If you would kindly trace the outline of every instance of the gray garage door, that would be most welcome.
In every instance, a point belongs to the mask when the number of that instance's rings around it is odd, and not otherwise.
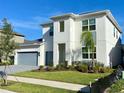
[[[20,52],[22,53],[18,53],[18,65],[23,65],[36,66],[38,65],[38,53],[36,52],[22,52],[24,53]]]

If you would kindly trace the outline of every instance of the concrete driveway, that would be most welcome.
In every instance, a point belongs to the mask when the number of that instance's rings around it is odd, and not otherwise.
[[[6,72],[9,74],[11,74],[21,72],[34,70],[40,68],[37,66],[33,66],[19,65],[9,65],[11,66],[7,66]],[[4,71],[5,66],[0,66],[0,71]]]

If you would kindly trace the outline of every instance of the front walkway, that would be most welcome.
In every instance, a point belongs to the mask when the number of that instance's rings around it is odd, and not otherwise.
[[[40,79],[28,78],[23,77],[19,77],[15,76],[17,77],[13,76],[8,76],[8,80],[20,82],[28,83],[41,85],[46,86],[58,88],[70,90],[75,91],[83,90],[84,91],[89,91],[89,88],[85,85],[75,84],[62,82],[56,81],[44,80]]]
[[[15,93],[17,92],[7,91],[9,90],[0,89],[0,93]]]

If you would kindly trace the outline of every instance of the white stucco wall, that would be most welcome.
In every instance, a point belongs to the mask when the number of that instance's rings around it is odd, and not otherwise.
[[[42,56],[44,56],[42,61],[45,63],[42,65],[45,65],[46,59],[46,52],[51,51],[49,52],[53,51],[53,36],[50,36],[49,34],[50,30],[50,26],[52,25],[46,25],[48,26],[44,26],[42,29],[43,33],[43,37],[44,49],[44,55]],[[54,35],[54,32],[53,33]],[[43,50],[42,49],[42,51],[43,51]],[[42,53],[42,52],[41,51],[41,53]],[[53,60],[52,59],[52,61],[53,61]]]
[[[74,37],[75,32],[74,34],[75,30],[75,24],[73,19],[69,18],[70,19],[63,19],[64,23],[64,32],[60,32],[60,27],[59,29],[60,25],[59,27],[60,24],[58,23],[63,20],[61,20],[55,21],[54,24],[54,38],[53,39],[54,41],[53,52],[54,50],[53,55],[54,55],[53,58],[55,64],[53,65],[57,65],[59,62],[59,55],[58,44],[60,44],[64,43],[65,45],[65,60],[68,61],[68,65],[71,65],[72,61],[73,53],[72,53],[74,49],[75,44],[74,41],[75,38]]]
[[[100,16],[102,17],[97,17],[96,20],[96,60],[101,63],[106,64],[107,60],[106,57],[107,59],[106,52],[106,37],[105,24],[105,16]]]
[[[112,64],[113,66],[117,66],[116,65],[121,63],[121,46],[120,35],[121,37],[119,30],[118,32],[117,27],[115,31],[116,31],[115,34],[115,38],[114,35],[114,27],[115,27],[106,16],[105,18],[105,24],[106,28],[105,26],[106,30],[105,29],[106,33],[106,45],[107,51],[106,49],[107,53],[106,55],[107,57],[107,61],[106,65],[109,66],[107,65]],[[116,37],[116,34],[118,34],[118,37]]]
[[[50,26],[49,25],[44,27],[43,27],[42,31],[43,29],[43,38],[45,46],[45,51],[53,51],[53,36],[50,36],[49,34]]]

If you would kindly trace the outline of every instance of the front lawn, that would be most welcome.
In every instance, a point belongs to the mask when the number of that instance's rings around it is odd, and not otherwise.
[[[13,75],[27,77],[41,79],[52,80],[65,82],[74,83],[88,85],[90,81],[93,82],[95,81],[95,79],[103,77],[109,75],[109,73],[91,73],[93,74],[89,73],[83,73],[75,71],[62,71],[48,72],[35,72],[32,71],[28,72],[23,72],[15,74]]]
[[[8,86],[0,86],[1,89],[4,89],[16,92],[21,93],[76,93],[78,92],[67,90],[61,89],[49,87],[38,85],[29,84],[25,83],[20,83],[9,81],[9,82]]]

